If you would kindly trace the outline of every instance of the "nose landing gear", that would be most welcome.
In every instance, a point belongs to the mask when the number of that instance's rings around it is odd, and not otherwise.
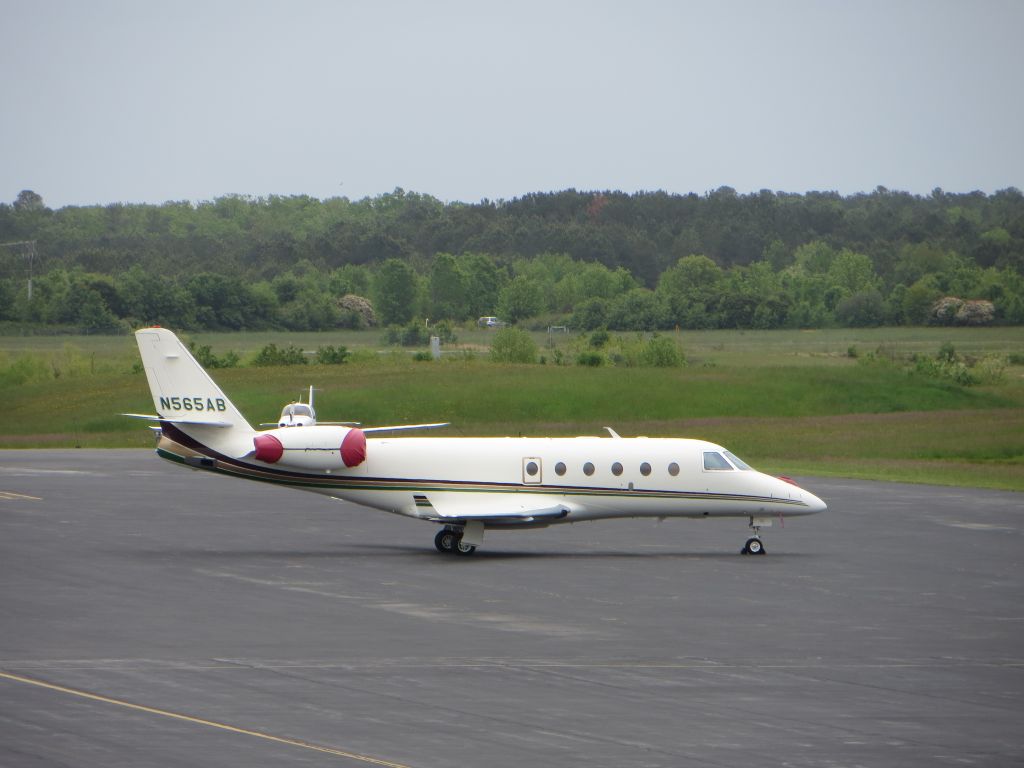
[[[747,540],[741,552],[744,555],[761,555],[765,554],[765,550],[761,540],[755,536]]]
[[[753,535],[746,541],[741,553],[743,555],[764,555],[766,551],[759,535],[761,526],[764,525],[771,526],[771,520],[764,521],[763,519],[751,517],[749,525]]]

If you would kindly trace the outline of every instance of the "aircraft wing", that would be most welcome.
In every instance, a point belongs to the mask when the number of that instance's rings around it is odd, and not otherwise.
[[[528,494],[475,492],[441,492],[430,494],[418,494],[414,496],[419,516],[440,521],[467,521],[519,523],[542,522],[564,517],[577,506],[565,502],[558,497]]]

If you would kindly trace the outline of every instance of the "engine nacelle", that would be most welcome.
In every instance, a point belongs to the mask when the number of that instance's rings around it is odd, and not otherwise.
[[[305,469],[330,470],[356,467],[366,459],[366,438],[361,429],[341,426],[314,425],[301,428],[279,428],[259,433],[253,438],[255,459],[270,464],[278,464]]]

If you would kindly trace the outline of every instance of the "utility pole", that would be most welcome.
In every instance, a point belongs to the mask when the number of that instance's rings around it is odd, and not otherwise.
[[[36,254],[36,240],[0,243],[0,248],[14,248],[21,252],[28,264],[27,298],[30,303],[32,299],[33,264]]]

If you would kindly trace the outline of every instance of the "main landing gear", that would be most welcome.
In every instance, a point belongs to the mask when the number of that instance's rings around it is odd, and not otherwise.
[[[463,541],[463,531],[445,527],[437,533],[434,540],[435,546],[439,552],[447,554],[455,554],[463,556],[469,556],[475,553],[476,546]]]
[[[762,520],[751,517],[749,526],[754,534],[746,541],[741,553],[743,555],[764,555],[766,551],[759,535]]]

